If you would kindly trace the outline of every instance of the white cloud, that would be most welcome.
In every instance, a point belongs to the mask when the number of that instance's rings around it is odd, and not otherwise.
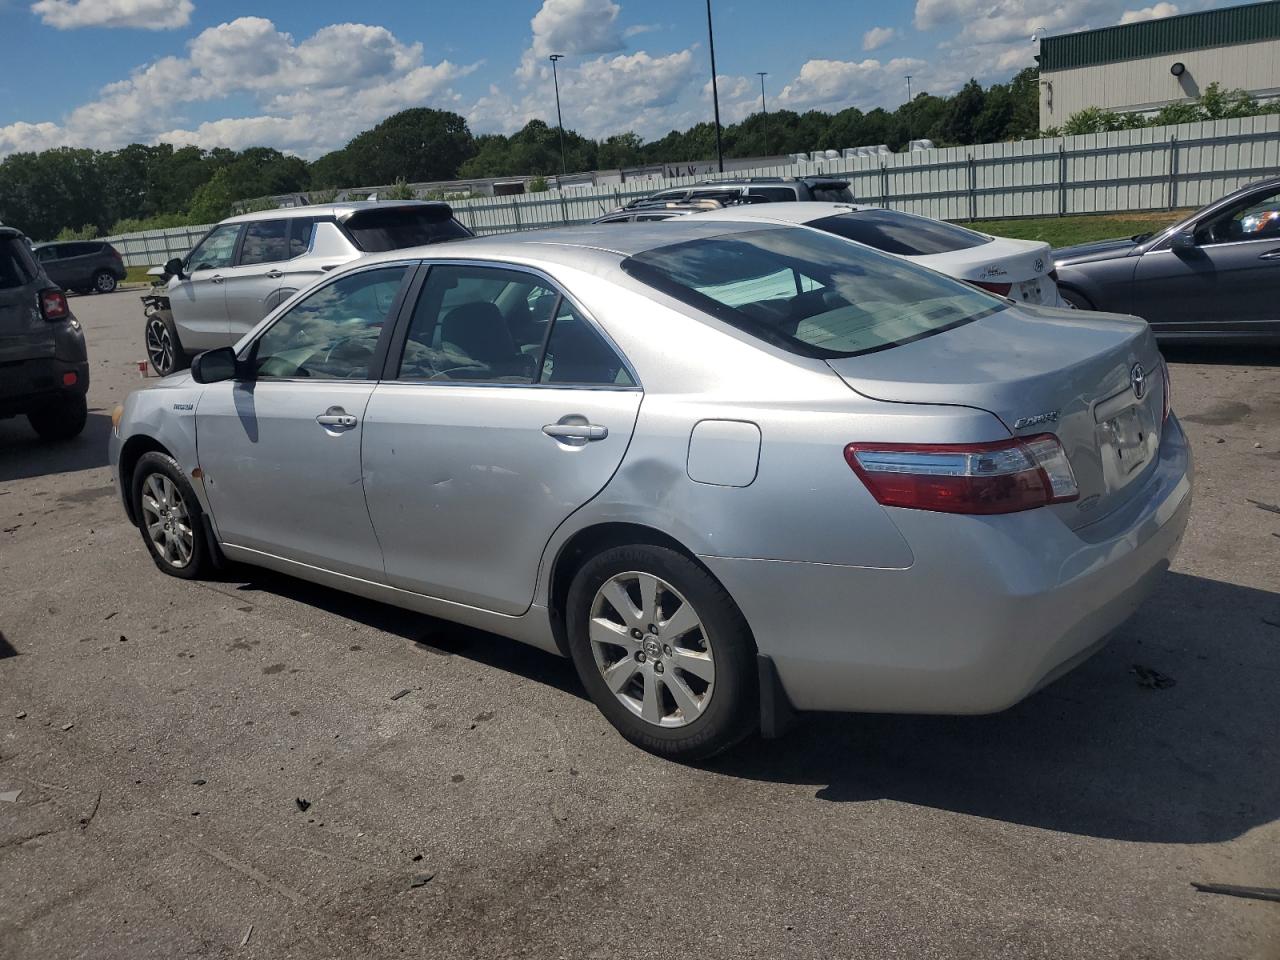
[[[546,0],[530,22],[532,35],[529,53],[534,59],[543,59],[553,53],[580,55],[613,53],[624,49],[623,37],[617,22],[621,7],[610,0]]]
[[[926,67],[925,61],[913,58],[896,58],[882,64],[879,60],[870,58],[859,62],[818,59],[806,61],[796,79],[784,87],[777,99],[778,106],[799,111],[817,108],[837,111],[853,105],[862,109],[898,103],[905,99],[904,78],[907,73],[916,74]]]
[[[159,30],[188,26],[194,7],[192,0],[38,0],[29,7],[46,25],[59,29],[94,27],[114,28],[125,27]]]
[[[1149,7],[1133,10],[1128,10],[1123,13],[1119,21],[1120,25],[1163,18],[1176,15],[1180,12],[1176,4],[1161,1]]]
[[[881,48],[897,37],[899,32],[896,28],[876,26],[865,32],[863,36],[863,50],[868,52]]]

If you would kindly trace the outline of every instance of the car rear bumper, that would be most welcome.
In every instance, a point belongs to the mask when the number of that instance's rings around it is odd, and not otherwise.
[[[85,361],[68,361],[47,357],[0,364],[0,416],[23,414],[47,401],[65,395],[85,395],[89,384],[89,364]],[[74,376],[74,382],[64,382],[68,376]]]
[[[1006,709],[1075,666],[1102,645],[1154,589],[1176,552],[1190,512],[1192,468],[1185,434],[1171,416],[1160,447],[1160,458],[1141,492],[1112,514],[1075,532],[1047,509],[995,517],[970,517],[905,510],[890,510],[917,557],[910,569],[885,569],[747,559],[701,558],[739,603],[754,633],[760,653],[773,659],[783,689],[798,710],[971,714]]]

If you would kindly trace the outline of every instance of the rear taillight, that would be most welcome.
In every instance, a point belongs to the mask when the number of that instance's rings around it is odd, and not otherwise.
[[[1161,365],[1163,388],[1162,423],[1167,420],[1171,410],[1171,378],[1167,363],[1162,357],[1161,360]]]
[[[64,293],[60,290],[51,288],[40,291],[39,300],[41,314],[46,321],[55,321],[67,318],[71,313]]]
[[[1012,283],[1007,283],[979,281],[971,280],[969,283],[979,288],[1003,297],[1009,296],[1012,288]]]
[[[1073,471],[1059,439],[1050,433],[1033,436],[979,444],[929,444],[851,443],[844,449],[847,462],[881,505],[953,513],[990,515],[1023,511],[1054,503],[1076,500],[1079,494]]]

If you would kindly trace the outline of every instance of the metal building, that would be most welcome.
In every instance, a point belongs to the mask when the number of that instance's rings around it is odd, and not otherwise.
[[[1173,103],[1192,101],[1211,83],[1216,82],[1224,89],[1244,89],[1260,99],[1280,96],[1280,0],[1211,10],[1064,35],[1043,37],[1040,42],[1040,128],[1059,127],[1073,114],[1089,106],[1117,112],[1151,112]]]

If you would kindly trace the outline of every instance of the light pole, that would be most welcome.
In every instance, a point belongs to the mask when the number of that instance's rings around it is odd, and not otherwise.
[[[558,85],[557,62],[564,58],[564,54],[552,54],[547,58],[551,61],[553,69],[553,80],[555,89],[560,149],[562,164],[562,175],[567,175],[567,167],[564,137],[564,132]]]
[[[724,169],[720,114],[718,99],[718,88],[716,72],[711,6],[711,0],[706,0],[706,5],[708,26],[709,48],[711,64],[713,98],[718,168],[719,172],[723,173]]]
[[[757,74],[760,78],[761,88],[761,96],[763,120],[764,132],[764,140],[765,156],[769,155],[768,141],[767,114],[767,109],[765,95],[765,86],[764,79],[768,74],[763,71],[758,71]]]
[[[907,84],[908,98],[907,102],[910,103],[912,99],[911,92],[911,85],[912,75],[906,75],[905,79]]]

